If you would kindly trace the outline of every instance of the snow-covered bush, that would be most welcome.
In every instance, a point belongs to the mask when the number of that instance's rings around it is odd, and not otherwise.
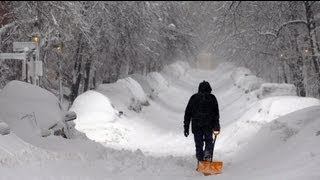
[[[275,96],[297,96],[296,87],[292,84],[285,84],[269,83],[265,83],[263,84],[262,84],[258,92],[258,98],[263,98]]]

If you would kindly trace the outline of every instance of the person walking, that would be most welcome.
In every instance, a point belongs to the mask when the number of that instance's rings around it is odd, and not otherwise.
[[[194,138],[196,150],[196,157],[198,161],[208,161],[212,160],[213,143],[213,139],[212,134],[217,135],[220,133],[220,126],[219,117],[220,119],[218,103],[216,97],[211,93],[212,89],[208,81],[204,81],[199,84],[198,93],[192,95],[187,105],[185,110],[184,121],[184,134],[187,138],[189,134],[190,121],[191,122],[192,132],[194,134]],[[205,142],[205,148],[203,148]]]

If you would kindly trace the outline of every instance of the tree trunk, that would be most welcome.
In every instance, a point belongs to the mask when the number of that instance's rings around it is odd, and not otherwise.
[[[306,11],[307,26],[308,32],[308,38],[310,45],[310,53],[308,52],[307,56],[311,56],[311,61],[312,59],[313,67],[317,78],[316,86],[317,84],[317,96],[319,96],[320,94],[320,87],[319,78],[320,80],[319,65],[318,59],[317,57],[318,53],[316,54],[316,47],[317,47],[316,43],[315,39],[316,41],[315,35],[316,37],[315,31],[316,25],[315,27],[314,15],[311,8],[312,8],[312,2],[308,1],[305,1],[304,3]]]
[[[93,85],[93,89],[96,89],[96,71],[94,71],[93,80],[92,79]]]
[[[79,39],[77,44],[78,44],[77,50],[75,56],[76,57],[73,73],[73,83],[71,88],[71,92],[70,99],[72,103],[78,95],[79,92],[80,84],[82,77],[81,71],[82,61],[82,53],[83,45],[82,40],[82,36],[80,33]]]
[[[285,69],[285,62],[283,62],[285,61],[281,62],[281,68],[283,81],[284,83],[288,83],[288,80]]]
[[[86,63],[85,67],[85,71],[86,75],[84,81],[84,92],[88,90],[89,89],[90,77],[91,65],[91,63],[92,65],[91,60],[88,60]]]
[[[298,33],[297,29],[294,29],[294,36],[295,38],[293,42],[293,46],[296,52],[297,58],[297,63],[293,66],[295,66],[294,70],[295,80],[295,85],[297,88],[297,94],[300,96],[305,97],[306,95],[306,90],[304,82],[303,70],[305,65],[303,61],[303,59],[302,55],[299,50],[298,39]]]

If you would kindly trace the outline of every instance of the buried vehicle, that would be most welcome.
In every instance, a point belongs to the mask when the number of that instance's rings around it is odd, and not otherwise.
[[[76,115],[74,112],[64,111],[55,95],[48,91],[37,86],[24,82],[15,80],[8,83],[0,93],[0,116],[3,121],[8,124],[11,130],[22,139],[27,139],[33,137],[46,137],[51,135],[62,136],[66,138],[71,138],[71,134],[70,132],[74,127],[72,120],[76,119]]]

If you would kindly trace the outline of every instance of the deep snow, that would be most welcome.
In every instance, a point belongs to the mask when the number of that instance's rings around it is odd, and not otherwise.
[[[120,80],[115,83],[100,85],[96,91],[89,91],[79,96],[71,108],[79,117],[75,120],[74,139],[67,139],[52,135],[44,138],[22,126],[29,124],[20,124],[17,118],[24,114],[35,112],[37,120],[43,122],[40,129],[44,128],[61,116],[56,104],[57,99],[49,93],[26,84],[23,91],[28,92],[29,96],[17,97],[15,91],[20,89],[11,86],[10,93],[4,89],[0,94],[0,121],[5,121],[11,130],[9,135],[0,135],[0,179],[59,179],[202,179],[211,177],[204,177],[195,171],[194,144],[192,134],[186,139],[183,135],[183,121],[184,109],[191,95],[197,91],[198,84],[203,80],[209,81],[218,100],[221,113],[221,133],[217,140],[215,158],[224,161],[223,174],[212,177],[218,179],[295,179],[318,180],[320,176],[318,168],[320,161],[320,119],[320,103],[317,99],[296,97],[292,92],[292,86],[288,85],[267,84],[262,80],[254,76],[248,69],[236,67],[228,63],[223,63],[213,71],[194,69],[190,68],[187,63],[179,62],[166,67],[161,73],[151,73],[147,76],[135,75]],[[38,112],[48,112],[49,119],[37,113]],[[76,130],[86,133],[87,138]],[[25,138],[31,134],[33,138]],[[55,107],[55,111],[50,110]]]

